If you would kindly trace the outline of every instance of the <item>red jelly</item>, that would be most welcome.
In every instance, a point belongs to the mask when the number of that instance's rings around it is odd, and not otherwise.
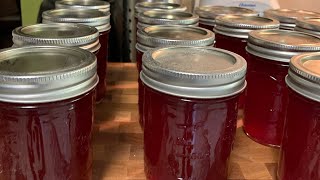
[[[305,18],[297,19],[296,24],[295,31],[306,32],[304,33],[314,34],[312,35],[320,36],[320,17],[311,17],[309,18]]]
[[[0,98],[0,179],[11,179],[26,180],[30,179],[47,180],[55,179],[68,180],[88,180],[92,179],[92,150],[91,141],[94,116],[95,96],[95,87],[98,81],[96,73],[96,58],[92,53],[76,48],[72,48],[49,46],[46,47],[34,46],[20,48],[10,49],[1,52],[0,75],[1,79]]]
[[[221,180],[226,180],[228,175],[228,161],[232,147],[236,130],[238,96],[245,87],[245,79],[246,63],[244,59],[236,54],[219,49],[202,47],[174,47],[148,51],[143,57],[143,69],[140,75],[142,81],[145,87],[144,94],[143,117],[145,121],[144,132],[145,172],[148,180],[179,179],[189,179],[206,180],[210,179]]]
[[[320,152],[319,148],[320,136],[320,67],[320,53],[311,53],[293,57],[291,61],[289,73],[286,80],[289,90],[289,99],[284,132],[280,154],[279,168],[278,170],[279,180],[303,179],[304,180],[316,180],[320,179]]]
[[[320,51],[320,39],[313,36],[292,31],[276,30],[260,30],[258,31],[253,31],[249,33],[248,45],[247,49],[248,53],[247,59],[248,65],[247,77],[248,85],[246,91],[244,114],[244,129],[248,136],[259,143],[270,146],[279,147],[281,142],[288,98],[285,80],[288,70],[290,58],[294,55],[310,51]]]
[[[98,65],[98,75],[100,80],[97,89],[97,94],[96,101],[101,103],[106,94],[106,71],[107,63],[106,59],[108,58],[108,39],[111,26],[110,25],[110,12],[105,13],[101,11],[92,9],[84,9],[80,8],[78,9],[58,9],[46,11],[42,15],[43,19],[43,23],[74,23],[83,24],[95,27],[99,31],[100,35],[100,41],[101,47],[97,55]]]

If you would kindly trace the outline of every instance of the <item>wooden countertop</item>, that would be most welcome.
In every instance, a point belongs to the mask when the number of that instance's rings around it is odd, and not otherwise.
[[[108,63],[108,91],[107,96],[101,104],[97,105],[96,112],[96,119],[94,129],[94,138],[93,142],[94,154],[94,165],[93,174],[94,180],[145,180],[144,172],[143,151],[143,137],[141,129],[138,122],[138,109],[137,102],[138,86],[137,81],[138,75],[135,63]],[[249,139],[243,132],[241,126],[241,118],[239,118],[237,134],[230,162],[229,180],[271,180],[275,179],[278,157],[278,150],[260,145]]]

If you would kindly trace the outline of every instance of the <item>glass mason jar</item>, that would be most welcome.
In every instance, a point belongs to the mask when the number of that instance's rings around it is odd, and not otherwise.
[[[257,142],[266,145],[276,147],[280,146],[287,106],[288,93],[285,81],[285,77],[288,73],[289,61],[295,55],[302,53],[320,51],[320,38],[311,35],[293,31],[281,30],[257,30],[249,33],[247,50],[248,54],[247,59],[248,66],[247,77],[248,85],[246,91],[244,114],[244,130],[248,136]]]
[[[220,15],[226,15],[230,14],[239,15],[247,15],[258,16],[258,12],[255,11],[250,9],[240,7],[236,7],[216,6],[200,6],[195,9],[195,13],[199,15],[200,19],[199,20],[199,26],[203,28],[205,28],[212,31],[215,25],[215,18]]]
[[[320,15],[320,13],[313,12],[309,11],[302,10],[286,9],[269,9],[264,12],[264,16],[267,17],[271,18],[276,19],[279,21],[280,21],[280,29],[287,30],[294,30],[296,21],[298,18],[315,17],[319,17]]]
[[[297,19],[296,24],[295,31],[303,32],[311,34],[318,36],[320,36],[320,15],[319,17],[309,18],[305,18]]]
[[[98,67],[99,83],[97,87],[97,99],[96,97],[97,102],[101,102],[106,94],[106,87],[107,63],[106,59],[108,58],[108,49],[109,33],[111,28],[110,23],[110,13],[105,13],[98,10],[86,9],[82,9],[58,9],[46,11],[42,14],[43,19],[43,23],[75,23],[87,25],[97,28],[100,34],[99,39],[101,46],[99,51],[97,55],[98,63]]]
[[[231,52],[210,47],[181,47],[177,46],[148,51],[143,57],[143,68],[141,72],[140,77],[145,87],[143,116],[145,121],[144,132],[145,172],[148,180],[179,179],[190,179],[205,180],[209,179],[222,180],[227,180],[228,162],[236,130],[238,96],[244,89],[246,85],[245,79],[246,67],[246,61],[240,56]]]
[[[137,59],[137,64],[138,72],[142,71],[142,57],[145,52],[154,48],[160,47],[181,45],[186,46],[214,46],[214,32],[202,28],[196,27],[189,27],[185,26],[183,27],[171,25],[170,26],[164,25],[159,25],[157,26],[150,26],[141,30],[137,31],[137,39],[138,43],[136,44],[137,54],[136,61]],[[144,87],[139,77],[138,81],[139,83],[139,97],[138,99],[140,119],[140,124],[143,128],[143,121],[142,116],[143,112],[142,107]]]
[[[320,130],[320,60],[320,53],[312,53],[308,54],[305,54],[293,57],[290,63],[290,68],[288,76],[286,78],[286,83],[289,89],[289,98],[287,114],[284,133],[280,155],[279,169],[278,171],[279,179],[284,180],[298,179],[309,180],[313,180],[320,179],[320,163],[319,152]]]
[[[110,11],[110,3],[105,1],[97,0],[61,0],[55,2],[55,8],[58,9],[77,9],[81,8],[86,9],[92,9],[99,10],[106,13]]]
[[[91,142],[94,114],[95,102],[94,89],[99,80],[96,74],[96,59],[95,55],[85,50],[79,48],[55,46],[27,46],[25,47],[7,49],[0,52],[0,117],[0,165],[1,179],[14,179],[25,180],[29,179],[46,180],[56,179],[63,180],[88,180],[92,179],[92,147]]]
[[[238,54],[246,59],[246,49],[245,49],[247,45],[248,33],[253,30],[268,29],[279,29],[279,21],[268,18],[256,16],[248,15],[221,15],[223,16],[218,16],[215,20],[216,25],[214,29],[216,36],[216,40],[215,47],[223,49],[228,50],[237,54]],[[239,106],[240,110],[244,108],[244,103],[245,99],[244,92],[240,97]]]

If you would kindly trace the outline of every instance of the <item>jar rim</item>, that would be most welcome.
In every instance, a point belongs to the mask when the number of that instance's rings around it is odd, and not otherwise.
[[[286,9],[282,8],[284,9],[270,9],[265,11],[264,14],[265,17],[268,17],[276,19],[280,21],[280,23],[290,24],[294,24],[293,25],[296,23],[296,19],[304,17],[309,17],[320,16],[320,14],[315,12],[303,10],[291,9]]]
[[[234,14],[238,14],[251,15],[258,16],[259,13],[253,10],[246,8],[234,6],[216,6],[209,5],[205,6],[202,6],[198,7],[195,9],[195,13],[199,15],[200,18],[210,19],[214,19],[218,16],[221,15]]]
[[[164,2],[140,2],[135,5],[135,12],[138,13],[139,13],[150,10],[158,10],[175,11],[186,11],[187,9],[187,7],[176,3]]]
[[[96,0],[95,1],[89,0],[60,0],[55,2],[55,8],[58,9],[65,9],[69,8],[76,9],[80,8],[89,9],[95,9],[99,10],[103,12],[107,12],[110,11],[110,3],[106,1]]]
[[[145,11],[139,14],[138,17],[138,22],[145,24],[151,24],[158,25],[167,24],[188,25],[195,24],[199,22],[199,16],[188,12],[172,12],[155,10],[151,10],[149,11]]]

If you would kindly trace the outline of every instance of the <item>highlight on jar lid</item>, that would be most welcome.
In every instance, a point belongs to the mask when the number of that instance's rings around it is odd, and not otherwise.
[[[214,44],[215,37],[213,32],[203,28],[197,27],[186,26],[166,25],[157,25],[153,26],[150,26],[138,31],[137,32],[137,41],[140,46],[146,46],[151,48],[167,46],[174,46],[178,45],[187,46],[210,46]]]
[[[269,18],[261,17],[257,16],[243,15],[221,15],[216,18],[216,25],[214,29],[215,32],[221,34],[234,37],[247,39],[248,37],[248,33],[252,31],[252,30],[269,29],[279,29],[280,24],[279,21]]]
[[[298,31],[313,34],[319,36],[320,36],[320,15],[319,17],[305,18],[301,18],[297,19],[295,30]]]
[[[251,54],[260,57],[272,60],[284,62],[289,62],[292,57],[299,54],[309,52],[315,52],[320,51],[320,38],[313,35],[294,31],[282,30],[257,30],[249,32],[248,42],[246,50]]]
[[[58,101],[67,99],[78,96],[91,90],[95,87],[98,82],[98,78],[96,72],[96,59],[95,55],[86,50],[80,49],[80,48],[56,46],[25,46],[25,47],[6,49],[0,52],[0,101],[16,103],[41,103]]]
[[[110,3],[105,1],[97,0],[63,0],[59,1],[56,1],[55,4],[55,8],[58,9],[70,9],[68,8],[75,9],[81,8],[88,9],[94,9],[99,10],[103,12],[107,12],[110,11]]]
[[[141,80],[149,87],[158,91],[171,95],[182,97],[197,98],[201,99],[210,98],[219,98],[232,96],[242,92],[246,85],[245,77],[247,65],[245,60],[240,56],[232,52],[220,49],[208,47],[181,47],[177,46],[175,47],[159,48],[148,51],[143,55],[143,69],[140,75]]]
[[[187,9],[187,7],[179,4],[166,2],[140,2],[135,5],[135,10],[136,16],[140,13],[145,11],[152,10],[159,10],[172,11],[176,11],[180,12],[188,10]]]
[[[84,9],[78,8],[80,9],[57,9],[45,11],[42,13],[43,23],[77,23],[95,27],[100,31],[98,32],[104,32],[110,30],[111,26],[110,25],[110,13],[108,12],[106,13],[98,10],[90,9]]]
[[[17,47],[28,45],[53,45],[70,46],[74,46],[94,52],[100,48],[99,37],[99,33],[97,29],[93,27],[85,25],[78,24],[62,23],[54,23],[50,24],[38,24],[15,28],[12,33],[14,46]]]
[[[315,52],[317,53],[307,53],[299,55],[296,56],[291,59],[290,64],[289,72],[287,77],[286,78],[286,82],[289,87],[301,95],[318,102],[320,102],[320,52]]]
[[[311,17],[315,17],[320,16],[320,14],[315,12],[302,10],[288,9],[269,9],[264,12],[264,16],[267,17],[273,18],[279,20],[281,24],[281,28],[291,30],[293,30],[295,26],[296,20],[296,19],[300,18]]]

